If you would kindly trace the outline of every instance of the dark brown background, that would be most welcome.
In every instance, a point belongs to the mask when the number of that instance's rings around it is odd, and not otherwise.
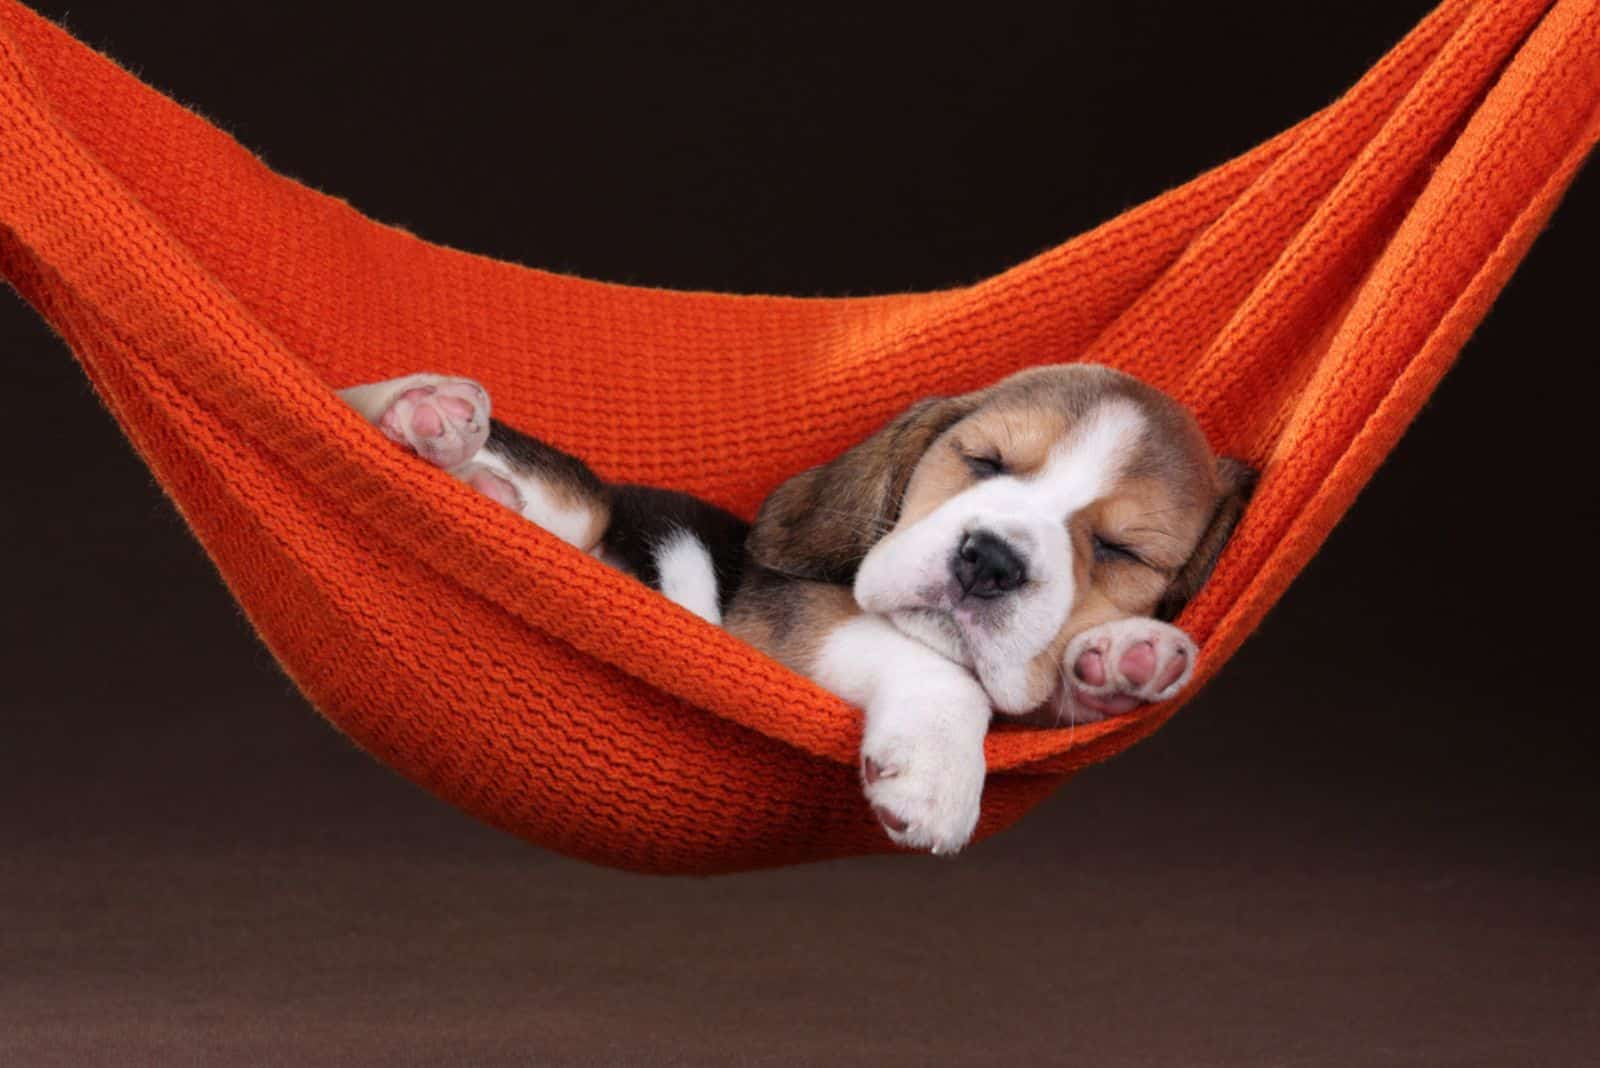
[[[891,857],[713,880],[660,880],[589,868],[505,838],[444,807],[353,750],[295,696],[61,347],[15,298],[0,298],[7,450],[0,613],[0,1059],[10,1063],[684,1063],[1088,1061],[1111,1064],[1574,1064],[1591,1062],[1600,1027],[1595,785],[1596,569],[1594,258],[1600,182],[1589,172],[1408,438],[1307,573],[1227,671],[1156,739],[1075,781],[1013,832],[950,863]],[[635,283],[803,293],[863,293],[964,282],[1011,264],[1242,150],[1328,101],[1421,15],[1427,3],[1062,2],[1046,13],[986,4],[951,18],[735,5],[640,10],[456,3],[424,16],[364,5],[79,2],[40,5],[297,176],[435,240],[547,267]]]

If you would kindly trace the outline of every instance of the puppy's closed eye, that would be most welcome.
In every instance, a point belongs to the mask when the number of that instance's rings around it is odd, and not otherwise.
[[[1131,547],[1096,533],[1092,538],[1095,560],[1100,563],[1129,563],[1153,568],[1154,566]]]
[[[961,452],[962,459],[973,476],[980,481],[1009,473],[1004,459],[997,453],[974,453]]]

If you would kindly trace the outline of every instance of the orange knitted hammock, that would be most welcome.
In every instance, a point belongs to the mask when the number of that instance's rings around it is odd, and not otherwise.
[[[564,853],[625,868],[669,872],[724,871],[891,849],[857,788],[858,714],[799,676],[390,445],[334,396],[333,388],[431,368],[486,382],[500,418],[587,458],[603,476],[691,490],[747,516],[782,479],[844,451],[917,397],[976,388],[1032,363],[1089,360],[1120,367],[1191,404],[1215,446],[1263,468],[1258,494],[1208,586],[1179,621],[1203,645],[1202,677],[1218,669],[1302,568],[1418,410],[1549,215],[1600,131],[1600,0],[1447,0],[1334,105],[1232,162],[986,282],[953,290],[863,299],[799,299],[648,290],[560,276],[433,246],[274,173],[230,138],[14,1],[0,0],[0,270],[69,342],[98,392],[197,534],[268,647],[316,707],[359,745],[433,792],[497,826]],[[980,837],[1008,826],[1070,774],[1147,736],[1175,710],[1171,704],[1086,728],[992,733]]]

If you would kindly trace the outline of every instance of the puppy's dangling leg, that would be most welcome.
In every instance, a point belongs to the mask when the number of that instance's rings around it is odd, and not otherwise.
[[[470,379],[425,373],[342,389],[339,395],[389,438],[583,551],[593,551],[606,531],[610,513],[607,487],[579,460],[491,419],[489,392]]]

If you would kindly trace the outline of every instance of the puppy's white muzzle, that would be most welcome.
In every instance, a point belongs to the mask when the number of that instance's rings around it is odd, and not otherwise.
[[[1030,511],[1029,485],[1003,476],[985,481],[954,497],[917,522],[888,534],[870,551],[859,567],[854,590],[858,604],[866,611],[887,615],[903,630],[973,668],[998,705],[1008,711],[1027,711],[1011,705],[1027,700],[1025,678],[1030,661],[1044,651],[1067,618],[1074,598],[1070,540],[1062,520]],[[952,619],[960,636],[959,649],[953,649],[944,630],[930,626],[928,611]]]

